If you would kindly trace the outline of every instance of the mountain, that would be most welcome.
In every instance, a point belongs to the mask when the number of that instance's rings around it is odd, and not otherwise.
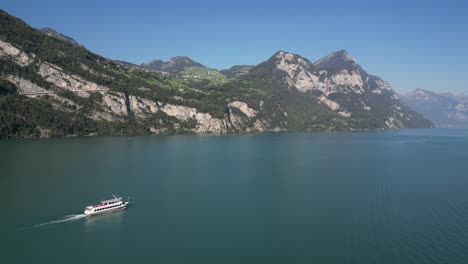
[[[462,95],[456,95],[448,93],[438,93],[418,88],[413,91],[401,96],[403,101],[409,106],[419,112],[424,114],[429,119],[438,127],[468,127],[468,96]]]
[[[47,36],[56,38],[60,40],[65,41],[76,46],[83,46],[76,41],[72,38],[63,34],[59,33],[53,29],[48,27],[40,29],[40,31],[47,35]]]
[[[347,51],[343,50],[338,50],[340,51],[335,51],[323,58],[318,61],[314,64],[317,70],[326,70],[330,72],[343,70],[352,71],[360,68],[359,64],[357,63],[355,59],[350,56]]]
[[[314,63],[296,54],[280,51],[267,61],[251,69],[248,75],[254,75],[274,82],[292,95],[299,94],[303,97],[307,97],[309,102],[315,102],[333,112],[340,125],[352,129],[378,129],[412,127],[432,127],[431,122],[418,113],[413,111],[401,102],[389,83],[376,76],[371,75],[364,71],[361,66],[344,51],[337,51]],[[285,98],[284,94],[281,98]]]
[[[279,52],[266,61],[238,75],[229,78],[214,69],[210,69],[185,57],[172,58],[169,62],[159,63],[163,72],[151,70],[128,63],[110,60],[65,40],[49,36],[5,12],[0,10],[0,137],[37,137],[98,134],[105,135],[119,134],[178,133],[221,133],[299,130],[341,130],[382,129],[408,127],[428,127],[432,125],[428,120],[403,105],[388,84],[379,78],[368,74],[356,63],[349,63],[347,52],[333,53],[315,64],[297,55],[286,52]],[[165,71],[172,71],[176,74],[169,74]]]
[[[179,72],[183,71],[188,68],[193,67],[207,68],[205,66],[185,56],[176,56],[178,57],[173,57],[168,60],[170,61],[165,62],[161,60],[155,60],[148,63],[145,63],[140,66],[142,66],[149,69],[158,71],[173,72]]]
[[[235,65],[231,67],[231,68],[219,71],[227,77],[230,78],[234,77],[238,77],[242,75],[246,74],[255,66],[247,65]]]

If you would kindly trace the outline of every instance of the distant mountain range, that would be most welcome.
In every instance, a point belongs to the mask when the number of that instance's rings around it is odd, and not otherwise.
[[[464,95],[456,95],[449,93],[438,93],[422,89],[417,89],[401,96],[402,100],[413,109],[421,113],[430,120],[438,127],[461,127],[468,128],[468,96]]]
[[[89,51],[57,33],[44,34],[5,12],[0,12],[0,137],[30,137],[63,135],[157,133],[217,133],[283,131],[396,129],[406,127],[432,127],[432,122],[403,104],[388,82],[369,74],[345,51],[336,51],[314,63],[299,55],[280,50],[267,60],[255,66],[236,66],[224,71],[209,68],[187,57],[175,57],[166,62],[158,60],[141,65],[107,59]]]

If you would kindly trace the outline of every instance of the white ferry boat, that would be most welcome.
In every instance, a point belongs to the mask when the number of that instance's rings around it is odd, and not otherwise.
[[[114,211],[125,209],[129,203],[129,198],[128,200],[124,202],[121,197],[117,197],[113,194],[114,198],[113,199],[102,201],[98,204],[85,207],[84,214],[87,215],[94,215]]]

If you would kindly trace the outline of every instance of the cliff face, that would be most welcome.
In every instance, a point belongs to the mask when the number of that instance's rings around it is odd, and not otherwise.
[[[185,57],[175,57],[168,62],[160,64],[174,71],[170,74],[122,62],[115,62],[92,53],[82,47],[68,41],[38,31],[4,12],[0,12],[0,117],[4,125],[0,131],[0,137],[42,136],[46,135],[148,133],[221,133],[263,131],[377,129],[411,127],[430,127],[431,123],[402,105],[388,83],[377,77],[368,74],[345,52],[333,53],[315,64],[297,55],[286,52],[279,52],[263,63],[254,67],[249,66],[233,67],[233,74],[223,75],[215,70],[218,78],[208,77],[189,78],[177,70],[196,65],[197,69],[205,67]]]

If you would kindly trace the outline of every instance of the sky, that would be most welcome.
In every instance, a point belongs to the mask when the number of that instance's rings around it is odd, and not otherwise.
[[[294,52],[314,62],[335,50],[346,49],[368,73],[376,75],[390,82],[396,91],[402,93],[418,88],[468,94],[468,1],[415,1],[409,0],[379,1],[371,0],[299,1],[295,0],[281,1],[262,1],[246,0],[226,1],[202,0],[193,1],[171,0],[160,1],[142,0],[123,1],[87,0],[74,1],[60,0],[0,0],[0,8],[24,21],[35,28],[50,27],[73,38],[93,52],[112,59],[117,59],[139,64],[156,59],[166,60],[174,56],[187,56],[209,67],[223,69],[238,64],[254,65],[266,60],[279,50]]]

